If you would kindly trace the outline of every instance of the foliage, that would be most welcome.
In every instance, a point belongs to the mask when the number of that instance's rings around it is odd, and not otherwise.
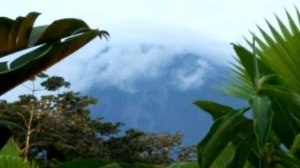
[[[4,101],[0,102],[0,107],[1,115],[0,119],[4,119],[13,123],[19,123],[20,127],[16,127],[13,125],[7,125],[13,132],[13,136],[17,141],[22,149],[22,154],[24,155],[30,160],[34,159],[39,160],[50,160],[65,161],[77,158],[89,158],[100,157],[102,152],[101,146],[103,139],[102,135],[108,136],[119,131],[120,123],[114,123],[104,122],[102,118],[91,118],[90,113],[89,106],[95,104],[98,100],[86,96],[82,96],[78,93],[67,91],[69,92],[60,93],[56,95],[45,95],[40,98],[35,97],[35,95],[21,95],[19,100],[11,103]],[[57,77],[47,77],[43,83],[45,87],[49,86],[48,81],[52,85],[55,79],[62,81],[62,79]],[[57,89],[64,85],[60,85],[60,82],[54,82],[58,85]],[[25,152],[28,148],[28,157]],[[32,88],[32,90],[36,90],[36,88]]]
[[[197,163],[195,162],[181,162],[179,163],[175,163],[170,165],[168,168],[199,168]]]
[[[135,163],[130,164],[122,162],[117,162],[98,160],[76,160],[64,163],[63,163],[57,166],[57,168],[75,168],[73,167],[80,168],[87,168],[85,167],[94,168],[131,168],[154,168],[154,166],[148,165],[143,164]]]
[[[126,131],[124,136],[118,137],[113,137],[106,142],[105,141],[105,146],[107,146],[109,150],[108,153],[109,159],[113,160],[117,160],[124,161],[129,163],[133,163],[137,162],[144,163],[159,165],[169,165],[173,161],[172,157],[172,152],[181,144],[182,136],[180,133],[176,133],[173,135],[166,133],[158,134],[141,132],[140,130],[130,129]]]
[[[271,34],[268,34],[258,26],[263,38],[253,35],[253,41],[246,40],[250,47],[251,51],[240,45],[233,44],[234,49],[238,57],[237,62],[234,66],[235,76],[231,85],[227,88],[226,92],[230,95],[248,100],[249,104],[248,107],[235,110],[231,107],[212,102],[204,101],[195,101],[196,105],[212,115],[214,119],[214,123],[208,133],[197,146],[198,160],[199,166],[204,168],[212,166],[216,164],[223,167],[299,167],[300,163],[299,149],[299,140],[300,126],[299,122],[300,94],[299,86],[300,82],[300,78],[299,74],[300,70],[300,50],[299,46],[300,42],[300,32],[299,27],[287,11],[289,28],[285,26],[281,20],[276,16],[279,27],[278,31],[267,21]],[[220,162],[219,158],[229,156],[233,156],[226,159],[227,162]],[[252,113],[252,117],[248,118],[244,115],[248,111]],[[298,20],[300,18],[300,14],[297,9]]]
[[[63,19],[55,21],[52,24],[38,27],[33,27],[34,22],[39,15],[37,12],[31,12],[25,17],[19,17],[15,20],[4,17],[0,18],[0,29],[1,38],[0,51],[0,56],[4,57],[8,55],[27,48],[32,48],[33,50],[25,54],[14,60],[9,65],[6,61],[1,63],[0,79],[7,82],[0,84],[0,94],[2,94],[35,75],[56,63],[70,54],[77,50],[96,37],[99,36],[100,38],[108,36],[108,32],[90,29],[86,23],[78,19]]]
[[[33,84],[34,88],[26,87],[31,90],[31,94],[20,95],[19,100],[12,102],[0,101],[0,119],[8,121],[11,123],[18,123],[18,125],[12,124],[6,126],[13,131],[13,135],[21,149],[21,155],[26,157],[29,160],[35,160],[42,165],[52,166],[58,163],[78,159],[101,159],[131,163],[145,163],[153,165],[169,165],[176,158],[174,151],[178,150],[177,156],[183,161],[189,160],[194,152],[195,147],[187,147],[181,146],[182,135],[179,133],[172,134],[164,133],[158,134],[143,132],[136,129],[125,130],[124,135],[117,135],[121,129],[122,123],[116,123],[106,122],[103,118],[95,116],[91,116],[90,106],[97,103],[97,99],[91,97],[83,96],[79,93],[74,92],[64,88],[69,87],[71,84],[60,77],[44,75],[37,77],[42,79],[41,86]],[[35,93],[40,90],[48,90],[49,95],[44,95],[36,98]],[[56,88],[59,92],[52,89]],[[37,80],[32,80],[33,83]]]
[[[0,167],[3,168],[17,168],[15,167],[22,168],[39,168],[33,163],[31,163],[24,159],[19,157],[19,150],[17,144],[12,140],[14,139],[10,139],[2,149],[1,148],[0,155]]]
[[[55,21],[52,24],[38,27],[33,26],[35,21],[40,14],[36,12],[31,12],[25,17],[19,17],[15,20],[5,17],[0,17],[0,57],[4,57],[22,50],[31,48],[32,50],[11,61],[11,63],[5,62],[0,62],[0,81],[6,81],[0,83],[0,95],[4,94],[4,93],[25,81],[33,77],[61,60],[74,52],[98,36],[107,38],[110,35],[105,31],[101,31],[89,28],[87,24],[82,20],[70,18],[71,19],[63,19]],[[1,139],[0,148],[4,145],[10,135],[10,134],[5,127],[0,131],[3,132],[3,139]]]
[[[2,149],[1,148],[0,155],[8,155],[15,156],[19,156],[19,150],[17,145],[14,141],[13,139],[10,139]]]
[[[189,162],[198,160],[197,159],[196,145],[191,145],[189,146],[180,146],[178,151],[176,152],[178,153],[177,157],[177,161],[180,162],[185,162],[189,161]]]

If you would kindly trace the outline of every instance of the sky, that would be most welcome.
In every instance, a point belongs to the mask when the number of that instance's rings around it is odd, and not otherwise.
[[[106,1],[102,0],[71,1],[67,0],[62,1],[54,0],[49,1],[31,0],[18,2],[17,6],[15,1],[4,1],[1,6],[0,15],[12,18],[26,14],[31,11],[36,11],[43,14],[37,20],[36,25],[48,24],[57,19],[72,17],[83,19],[92,27],[106,30],[110,32],[111,36],[108,42],[97,40],[94,41],[82,50],[75,54],[76,56],[68,58],[49,70],[52,73],[58,73],[77,83],[74,88],[80,90],[86,90],[92,85],[93,81],[97,81],[103,85],[118,85],[125,90],[132,91],[131,84],[133,80],[147,72],[150,76],[154,76],[158,73],[160,67],[172,59],[175,54],[181,52],[208,53],[207,59],[211,60],[218,64],[228,64],[232,59],[234,55],[230,45],[231,42],[239,43],[243,43],[243,37],[249,37],[249,30],[256,32],[256,25],[265,26],[265,18],[274,22],[274,12],[280,16],[284,15],[284,8],[293,14],[294,6],[297,6],[298,0],[225,0],[211,0],[207,1],[201,0],[128,0],[125,1],[115,0]],[[181,87],[184,88],[191,86],[193,81],[197,83],[198,78],[192,77],[186,79]],[[139,49],[140,45],[155,45],[155,47],[145,54]],[[112,50],[104,57],[93,58],[95,55],[108,47]],[[99,69],[111,65],[99,76]],[[203,75],[205,68],[199,71],[199,76]],[[84,76],[86,80],[80,80]],[[135,58],[133,55],[139,55]],[[96,59],[92,62],[89,60]],[[201,64],[206,65],[203,61]]]
[[[265,18],[273,24],[275,20],[274,13],[285,20],[285,9],[295,16],[294,6],[299,6],[300,0],[196,0],[87,0],[83,1],[77,0],[53,0],[49,1],[45,0],[7,1],[1,0],[0,15],[12,18],[26,15],[30,10],[42,13],[37,20],[36,25],[48,24],[58,19],[71,17],[83,19],[93,28],[107,30],[111,36],[108,41],[96,39],[74,54],[49,69],[46,73],[62,76],[72,83],[72,89],[85,93],[90,93],[92,88],[96,88],[105,92],[112,87],[129,94],[134,94],[140,91],[140,81],[162,79],[174,61],[183,59],[182,55],[193,55],[193,66],[179,66],[172,71],[168,86],[175,90],[188,92],[205,86],[205,80],[208,75],[213,75],[217,72],[214,68],[220,66],[229,66],[234,54],[230,43],[244,43],[243,37],[250,37],[249,31],[257,32],[256,25],[266,28]],[[21,86],[0,97],[9,100],[15,100],[19,94],[28,92],[25,87]],[[151,116],[143,115],[151,120]]]

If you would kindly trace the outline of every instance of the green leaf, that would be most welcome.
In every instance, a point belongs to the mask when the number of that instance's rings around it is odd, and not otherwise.
[[[33,25],[36,19],[40,14],[41,13],[34,12],[30,12],[25,18],[20,26],[20,28],[18,32],[17,39],[17,43],[16,47],[19,48],[24,48],[28,47],[29,43],[29,40]]]
[[[216,168],[225,168],[233,157],[236,149],[235,145],[231,143],[229,143],[222,151],[214,161],[211,167]]]
[[[209,101],[197,100],[199,101],[195,101],[194,104],[203,110],[211,114],[214,120],[218,119],[218,118],[223,116],[234,110],[234,109],[228,106],[227,106],[213,102]]]
[[[269,135],[271,128],[272,120],[272,116],[271,103],[268,97],[266,96],[255,96],[249,102],[253,111],[253,117],[254,131],[258,142],[258,146],[261,154],[262,152],[263,154],[264,148],[268,140]]]
[[[9,35],[10,30],[14,22],[13,20],[5,17],[0,17],[0,53],[6,51],[7,47],[7,46]]]
[[[31,163],[22,158],[14,156],[0,155],[0,167],[3,168],[38,168],[38,166],[33,163]]]
[[[57,166],[57,168],[75,168],[73,167],[80,168],[97,168],[113,164],[118,164],[120,167],[125,168],[154,168],[154,166],[142,164],[135,163],[131,164],[120,162],[116,162],[108,161],[93,159],[83,159],[79,160],[75,160],[62,163]]]
[[[53,45],[54,44],[46,44],[28,53],[21,56],[13,61],[12,62],[10,65],[10,69],[12,70],[27,64],[28,63],[32,61],[37,58],[41,57],[45,55],[52,49]]]
[[[104,166],[98,168],[122,168],[119,164],[115,163],[110,163],[112,164],[108,164]]]
[[[20,49],[18,48],[17,47],[17,43],[18,35],[21,25],[24,20],[24,17],[19,17],[14,21],[9,33],[9,37],[7,43],[7,47],[4,51],[9,53],[10,51]]]
[[[227,145],[231,140],[235,138],[236,135],[247,125],[249,121],[244,119],[242,115],[248,109],[240,109],[242,110],[237,110],[233,111],[222,117],[216,120],[208,133],[204,138],[198,145],[197,147],[198,161],[200,167],[202,168],[206,168],[212,165],[213,162]]]
[[[19,150],[17,145],[11,137],[7,142],[5,146],[0,150],[0,155],[4,155],[17,156],[18,158],[19,154]]]
[[[25,49],[36,46],[40,44],[49,45],[47,46],[55,45],[55,48],[48,48],[43,46],[38,49],[34,49],[33,51],[26,54],[13,61],[11,65],[6,65],[6,63],[1,63],[0,70],[0,79],[6,82],[1,82],[0,95],[11,89],[21,83],[31,78],[59,61],[80,48],[96,37],[109,37],[108,31],[100,30],[91,30],[84,21],[77,19],[64,19],[58,20],[49,25],[37,27],[32,27],[39,13],[35,12],[31,12],[25,17],[18,17],[15,21],[8,18],[0,18],[0,57]],[[49,62],[41,62],[45,60]]]
[[[62,38],[73,35],[81,33],[89,30],[89,28],[87,24],[81,20],[77,19],[62,19],[54,22],[49,26],[47,28],[43,34],[41,36],[37,42],[37,44],[40,44],[46,42],[51,42],[59,40]]]
[[[247,99],[251,98],[251,96],[255,95],[255,90],[257,86],[256,87],[255,76],[256,76],[255,71],[256,65],[253,58],[253,53],[252,53],[242,46],[233,44],[234,48],[235,51],[239,59],[236,64],[234,64],[233,72],[236,74],[233,77],[228,80],[229,85],[225,87],[225,93],[238,98]],[[258,58],[256,59],[257,63],[257,67],[259,71],[260,76],[267,76],[275,73],[271,70]],[[256,49],[256,52],[259,53],[259,49]],[[258,43],[261,42],[255,38]],[[254,48],[253,46],[250,47]]]
[[[197,163],[195,162],[181,162],[177,163],[174,163],[167,167],[170,168],[199,168]]]
[[[294,139],[294,141],[289,151],[290,153],[294,155],[298,158],[300,158],[300,133],[298,134],[297,135]]]
[[[271,105],[273,112],[273,122],[272,126],[275,131],[275,132],[280,139],[287,148],[290,148],[293,143],[294,138],[295,138],[300,131],[300,127],[298,119],[294,116],[299,116],[300,100],[300,95],[299,95],[288,90],[282,87],[278,87],[264,86],[261,91],[269,97],[272,103]]]
[[[53,47],[48,51],[46,47],[47,52],[45,53],[42,52],[42,55],[37,55],[35,59],[32,58],[36,56],[28,55],[27,54],[28,58],[23,59],[26,60],[28,59],[32,61],[22,64],[22,61],[13,62],[14,64],[12,65],[13,69],[9,71],[4,73],[4,72],[0,73],[0,81],[7,81],[4,83],[0,83],[0,95],[11,89],[21,83],[31,78],[56,63],[77,50],[96,37],[98,32],[96,31],[90,31],[85,33],[78,36],[74,37],[70,40],[59,43],[55,43]],[[51,45],[51,43],[48,44]]]
[[[285,82],[284,82],[283,78],[280,77],[276,75],[272,74],[273,75],[267,75],[263,76],[259,79],[259,83],[260,89],[264,86],[266,85],[281,86],[285,86]]]
[[[299,168],[300,162],[296,157],[291,154],[290,153],[279,150],[276,150],[275,153],[279,158],[275,163],[278,165],[279,164],[288,168]]]
[[[250,78],[254,84],[255,72],[253,58],[253,54],[251,53],[243,47],[238,45],[233,44],[234,49],[236,53],[239,58],[241,64],[245,69],[247,73],[250,77]]]
[[[241,140],[239,144],[237,145],[236,150],[234,156],[234,157],[227,166],[227,168],[237,168],[241,167],[242,168],[247,163],[248,157],[250,153],[252,148],[253,148],[254,140],[255,142],[255,137],[254,133],[250,133],[248,136]]]
[[[9,70],[7,62],[1,62],[0,65],[0,73],[4,71],[8,71]]]

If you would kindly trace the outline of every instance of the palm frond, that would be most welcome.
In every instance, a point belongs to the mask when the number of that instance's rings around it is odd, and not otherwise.
[[[260,76],[273,74],[283,78],[286,87],[300,94],[300,46],[300,29],[297,23],[287,11],[286,15],[288,19],[288,26],[285,26],[282,20],[275,15],[277,22],[278,30],[270,22],[266,21],[266,23],[271,33],[269,34],[259,26],[258,27],[261,37],[254,35],[254,38],[257,44],[255,48],[257,54],[258,60],[264,66],[259,66]],[[249,50],[247,55],[247,53],[240,53],[236,51],[238,58],[233,67],[234,77],[229,80],[229,85],[225,88],[225,92],[230,95],[236,97],[243,98],[247,99],[253,95],[253,86],[251,82],[252,78],[251,70],[247,72],[247,67],[243,63],[243,59],[251,59],[252,56]],[[300,21],[300,15],[298,10],[296,10],[297,16]],[[250,39],[245,41],[251,46]],[[247,50],[246,47],[240,46],[245,50]],[[247,64],[250,61],[246,60]]]

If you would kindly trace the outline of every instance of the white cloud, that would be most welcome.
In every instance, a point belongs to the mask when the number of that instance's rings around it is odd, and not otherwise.
[[[169,64],[173,61],[177,59],[183,54],[187,54],[192,53],[199,56],[197,64],[193,66],[194,70],[188,72],[186,68],[192,68],[187,66],[182,66],[173,73],[173,79],[169,82],[179,89],[187,89],[201,86],[203,74],[207,71],[208,66],[204,61],[209,61],[215,64],[221,64],[226,65],[231,55],[231,48],[229,44],[208,38],[203,34],[173,27],[161,27],[161,25],[153,26],[141,25],[139,26],[124,26],[122,30],[116,29],[110,30],[111,37],[108,41],[96,39],[81,49],[71,56],[50,68],[47,72],[53,75],[59,75],[64,77],[71,82],[73,89],[80,91],[88,91],[93,85],[102,88],[113,86],[131,92],[136,92],[136,82],[142,79],[155,79],[161,77],[167,69]],[[14,95],[18,95],[27,90],[21,86],[3,97],[12,99]]]
[[[190,67],[185,67],[181,69],[180,69],[176,72],[176,76],[174,85],[178,87],[179,89],[184,90],[192,88],[197,88],[201,86],[203,84],[205,76],[210,74],[207,73],[213,68],[209,67],[209,66],[207,62],[200,59],[198,59],[194,66],[189,68]]]
[[[83,19],[93,27],[98,27],[110,30],[114,28],[122,29],[124,25],[130,22],[135,26],[141,23],[148,26],[155,25],[170,25],[173,27],[180,27],[189,30],[206,34],[211,37],[230,42],[241,40],[241,35],[247,35],[249,29],[253,31],[256,23],[260,24],[264,23],[264,18],[272,19],[274,12],[284,15],[284,7],[290,11],[294,10],[292,5],[298,4],[298,0],[251,0],[246,1],[240,0],[176,0],[128,0],[124,1],[116,0],[94,0],[78,1],[66,0],[62,1],[58,0],[45,1],[35,0],[19,1],[17,6],[14,1],[8,1],[2,2],[0,9],[3,16],[15,17],[26,14],[31,11],[38,11],[43,13],[38,20],[38,24],[46,24],[55,19],[66,17],[74,17]]]
[[[204,60],[211,61],[215,64],[226,64],[230,54],[229,50],[224,50],[224,43],[211,40],[200,35],[196,36],[195,34],[181,30],[172,30],[172,32],[162,28],[150,29],[145,27],[141,30],[136,30],[131,36],[127,36],[113,32],[112,38],[106,43],[100,41],[101,47],[97,46],[100,40],[96,40],[86,47],[49,70],[50,73],[64,76],[73,83],[76,89],[83,91],[88,89],[92,86],[103,87],[114,86],[124,90],[132,92],[136,91],[135,83],[141,79],[155,79],[162,76],[169,64],[183,54],[187,54],[192,53],[198,55],[199,59],[196,66],[194,65],[195,70],[188,72],[184,69],[189,67],[181,66],[182,69],[178,69],[174,75],[174,81],[180,83],[180,89],[187,89],[190,87],[200,86],[202,76],[208,67]],[[124,32],[132,31],[136,28],[130,29],[123,29]],[[213,48],[207,47],[212,45]],[[106,51],[101,53],[101,50]]]
[[[206,71],[208,66],[205,61],[213,62],[216,64],[226,64],[233,54],[231,47],[228,43],[233,42],[240,41],[243,35],[247,35],[249,29],[253,30],[256,22],[259,24],[264,22],[264,17],[268,18],[273,17],[273,11],[283,16],[283,8],[292,9],[292,4],[296,0],[258,0],[250,1],[230,0],[226,1],[220,0],[201,1],[195,0],[166,0],[162,1],[154,0],[147,0],[143,1],[135,0],[122,1],[114,0],[106,1],[92,0],[88,0],[84,2],[76,2],[69,0],[61,1],[55,0],[49,1],[30,0],[18,3],[17,7],[13,1],[5,1],[1,7],[1,15],[14,18],[20,15],[24,15],[31,11],[39,11],[43,13],[37,21],[38,24],[46,24],[56,19],[67,17],[75,17],[83,19],[93,27],[98,27],[109,30],[112,38],[107,42],[96,40],[70,57],[48,70],[51,74],[64,76],[67,80],[71,81],[75,89],[83,91],[88,89],[95,84],[101,87],[110,86],[115,86],[130,91],[135,91],[134,82],[140,78],[155,78],[159,76],[165,65],[166,65],[176,58],[175,54],[192,52],[201,56],[206,55],[206,57],[198,60],[200,68],[191,73],[186,72],[186,70],[178,70],[177,75],[178,81],[182,81],[181,89],[201,85],[201,77]],[[144,52],[140,47],[142,44],[155,46]],[[97,54],[107,46],[109,47],[109,51],[99,55]],[[15,91],[10,94],[19,94],[23,91]]]

